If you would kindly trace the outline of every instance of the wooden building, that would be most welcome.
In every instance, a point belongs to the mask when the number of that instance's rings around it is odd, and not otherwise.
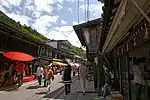
[[[66,58],[74,60],[72,59],[74,59],[74,55],[71,51],[72,46],[70,42],[67,40],[50,40],[45,43],[48,45],[49,45],[54,48],[57,49],[57,53],[55,53],[55,56],[53,58],[61,59],[62,55],[63,56]]]
[[[14,51],[23,52],[31,55],[35,57],[35,60],[39,59],[40,60],[37,60],[41,62],[42,58],[44,61],[49,61],[45,63],[48,63],[52,57],[52,53],[56,51],[57,51],[57,50],[44,43],[34,39],[15,29],[1,22],[0,23],[0,49],[1,53],[7,51]],[[1,54],[0,58],[0,62],[8,62],[9,59],[4,58]]]
[[[123,94],[124,98],[124,100],[135,100],[135,88],[133,82],[133,71],[132,72],[133,66],[133,58],[137,58],[142,57],[149,58],[150,52],[150,6],[150,0],[105,0],[103,9],[104,13],[102,14],[104,22],[103,25],[103,32],[107,34],[105,42],[102,49],[102,54],[106,54],[111,56],[113,59],[113,69],[115,73],[115,77],[118,81],[119,83],[118,88],[119,86],[119,91]],[[144,100],[149,100],[146,94],[150,94],[146,91],[142,92]],[[147,83],[146,86],[150,85],[150,83]],[[113,14],[114,10],[116,12]]]
[[[99,48],[101,48],[101,45],[100,44],[102,41],[103,40],[101,32],[102,32],[102,19],[100,18],[93,20],[77,25],[73,26],[74,29],[82,45],[82,46],[86,47],[86,54],[88,61],[90,61],[92,65],[91,66],[93,67],[94,77],[94,86],[96,90],[98,87],[98,82],[99,84],[98,80],[100,79],[98,79],[100,75],[100,73],[97,60],[99,53]]]

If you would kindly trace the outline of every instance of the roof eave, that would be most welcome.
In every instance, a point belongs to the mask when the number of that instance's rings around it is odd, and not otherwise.
[[[98,19],[93,20],[80,24],[73,26],[74,29],[82,45],[82,46],[86,46],[87,47],[85,39],[83,33],[82,29],[85,28],[93,27],[95,25],[101,24],[102,22],[102,18],[98,18]],[[80,31],[80,32],[79,33],[79,31]]]

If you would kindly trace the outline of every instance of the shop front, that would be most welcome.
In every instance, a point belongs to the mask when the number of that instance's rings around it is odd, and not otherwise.
[[[62,60],[60,59],[53,59],[51,64],[54,74],[60,73],[60,75],[61,75],[65,66],[68,66],[68,64]]]
[[[12,81],[14,82],[10,82],[9,76],[10,78],[12,74],[9,73],[6,77],[6,73],[8,72],[11,72],[11,70],[9,66],[13,63],[15,67],[16,63],[17,62],[12,60],[8,58],[7,58],[2,55],[5,52],[10,51],[14,51],[26,53],[32,55],[34,57],[36,57],[38,53],[38,45],[42,44],[40,42],[33,39],[27,36],[12,28],[6,25],[3,25],[1,22],[0,24],[0,52],[1,50],[0,55],[0,68],[1,76],[0,74],[1,78],[1,83],[0,83],[1,85],[4,80],[2,79],[6,79],[7,76],[7,80],[5,81],[3,86],[6,86],[10,84],[8,83],[12,83],[17,81],[16,75],[17,77],[16,73],[13,74],[13,78]],[[33,73],[34,65],[34,60],[32,61],[24,62],[25,65],[24,72],[25,70],[24,75],[24,81],[27,82],[25,81],[30,81],[34,79]]]
[[[138,61],[141,62],[145,64],[144,72],[145,82],[141,95],[143,96],[144,100],[148,100],[149,99],[147,94],[149,94],[150,93],[149,88],[150,84],[149,82],[150,74],[148,73],[150,68],[149,65],[150,46],[149,44],[150,44],[150,25],[144,18],[130,33],[122,42],[119,47],[116,48],[113,53],[118,56],[120,57],[116,58],[119,60],[119,66],[118,66],[120,70],[119,72],[120,74],[120,91],[122,91],[123,95],[126,96],[126,100],[127,98],[131,98],[128,100],[134,100],[135,98],[136,89],[135,85],[133,81],[134,76],[133,67],[136,64],[134,63],[137,59],[141,59]]]
[[[94,86],[95,90],[99,89],[99,96],[100,94],[100,88],[103,78],[104,77],[99,77],[103,75],[103,72],[100,67],[100,64],[99,64],[97,59],[100,57],[99,53],[99,49],[103,48],[102,47],[101,42],[103,41],[102,28],[103,19],[99,18],[97,19],[95,19],[78,25],[73,26],[74,29],[82,45],[82,46],[86,47],[86,55],[87,59],[90,63],[92,67],[92,69],[94,73],[93,75],[94,79]]]
[[[135,61],[138,59],[139,62],[145,64],[145,68],[148,67],[148,68],[144,70],[145,82],[148,83],[144,85],[142,91],[139,95],[144,99],[142,100],[149,100],[148,96],[149,92],[146,90],[148,90],[149,82],[149,75],[147,72],[149,68],[148,62],[150,46],[149,45],[150,41],[149,38],[150,30],[149,11],[149,6],[150,2],[147,0],[139,1],[141,0],[117,0],[119,1],[116,12],[113,17],[112,22],[112,23],[107,31],[108,31],[106,39],[102,50],[102,54],[106,54],[111,56],[112,57],[114,61],[111,63],[115,65],[114,69],[115,75],[116,80],[118,80],[119,84],[118,86],[119,90],[122,94],[124,96],[124,100],[135,100],[136,96],[137,88],[133,81],[134,77],[133,65],[134,66],[135,65]],[[106,6],[107,3],[105,1],[104,9],[112,9],[108,5]],[[106,19],[106,16],[111,16],[110,14],[106,13],[106,11],[105,10],[104,17]],[[113,1],[109,3],[114,3],[118,1]],[[107,23],[111,22],[110,20],[105,20],[109,22]],[[105,26],[105,30],[106,29],[108,25]]]

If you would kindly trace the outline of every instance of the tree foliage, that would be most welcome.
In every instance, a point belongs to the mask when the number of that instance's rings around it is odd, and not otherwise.
[[[86,51],[81,48],[73,46],[71,50],[71,52],[72,52],[81,57],[84,57],[85,59],[86,55]]]
[[[4,23],[13,28],[21,32],[20,34],[24,34],[30,37],[40,41],[43,42],[48,40],[48,38],[43,35],[39,33],[35,30],[34,30],[30,27],[25,25],[21,25],[20,22],[16,22],[16,21],[10,18],[2,12],[0,10],[0,22]]]

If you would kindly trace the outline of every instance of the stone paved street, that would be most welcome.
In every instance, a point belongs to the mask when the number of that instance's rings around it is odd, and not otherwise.
[[[57,99],[64,100],[101,100],[101,99],[98,95],[98,93],[96,93],[93,86],[94,82],[92,81],[88,82],[87,80],[86,83],[86,90],[87,92],[84,96],[81,92],[81,88],[80,85],[79,80],[76,80],[72,85],[72,87],[71,85],[72,89],[70,95],[66,96],[67,95],[63,94]],[[109,99],[110,98],[106,99],[109,100]]]
[[[39,87],[37,81],[31,81],[33,82],[24,83],[22,87],[18,88],[8,89],[4,91],[0,91],[0,100],[39,100],[44,96],[46,95],[46,88],[41,86],[42,87]],[[56,75],[54,80],[51,85],[51,90],[50,94],[51,93],[56,90],[63,86],[64,85],[60,82],[61,80],[61,75]]]

